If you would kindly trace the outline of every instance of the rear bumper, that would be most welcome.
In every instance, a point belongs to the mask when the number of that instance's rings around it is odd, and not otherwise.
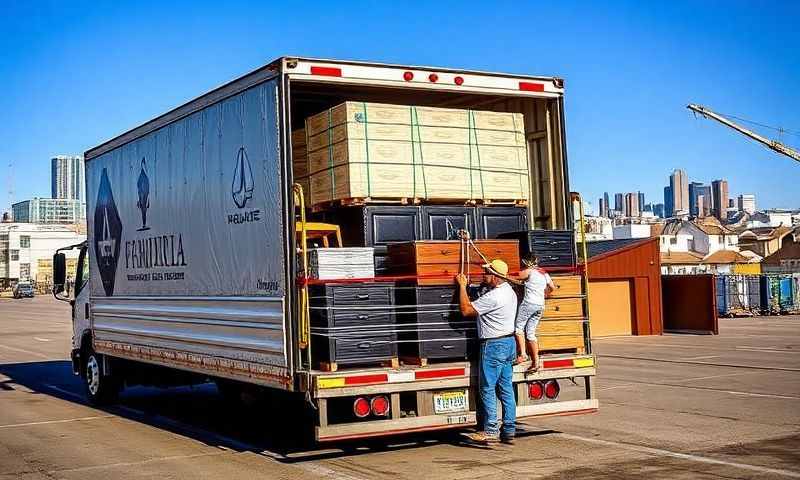
[[[419,417],[333,425],[322,427],[316,427],[315,433],[316,441],[325,442],[382,436],[406,434],[427,431],[468,427],[477,425],[476,412],[471,411],[458,414],[444,415],[432,415]],[[599,403],[597,399],[587,399],[547,403],[538,405],[517,406],[517,420],[552,416],[568,416],[594,413],[598,411]]]

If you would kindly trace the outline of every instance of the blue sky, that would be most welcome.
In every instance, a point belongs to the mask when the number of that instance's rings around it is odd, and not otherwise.
[[[49,159],[52,155],[78,153],[283,54],[366,60],[560,76],[566,79],[567,133],[572,190],[580,191],[595,207],[602,192],[644,191],[648,201],[660,199],[672,168],[685,168],[691,180],[728,179],[731,194],[756,193],[758,207],[800,207],[800,164],[778,155],[712,121],[696,119],[684,106],[693,101],[730,114],[795,131],[780,138],[786,143],[800,148],[800,39],[796,30],[800,1],[543,2],[492,3],[492,7],[466,1],[422,4],[379,2],[301,2],[295,6],[273,2],[204,1],[168,2],[9,2],[0,4],[0,78],[2,122],[0,129],[0,210],[7,210],[9,165],[13,161],[15,200],[49,195]],[[776,137],[779,133],[759,128],[760,132]]]

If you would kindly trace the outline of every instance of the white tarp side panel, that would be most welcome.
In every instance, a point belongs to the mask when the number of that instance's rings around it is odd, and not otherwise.
[[[285,293],[280,154],[279,149],[277,82],[273,80],[261,84],[91,160],[87,165],[88,222],[93,296],[263,296],[281,299]]]

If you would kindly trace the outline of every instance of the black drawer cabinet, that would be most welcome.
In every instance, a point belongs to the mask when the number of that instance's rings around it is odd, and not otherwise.
[[[385,282],[371,282],[367,283],[341,284],[330,283],[310,286],[309,290],[312,334],[312,356],[315,363],[325,362],[343,365],[366,364],[390,360],[397,357],[397,339],[393,284]]]
[[[520,256],[524,257],[527,253],[532,252],[538,256],[542,267],[572,267],[576,265],[574,232],[569,230],[530,230],[500,234],[500,238],[513,239],[519,240],[520,248]]]
[[[497,239],[503,234],[513,232],[524,231],[528,229],[527,212],[527,208],[521,207],[477,207],[477,226],[478,238],[485,239]]]
[[[476,209],[473,207],[457,206],[421,206],[422,235],[425,240],[458,240],[458,230],[467,230],[470,234],[471,238],[477,238],[476,219]]]
[[[401,356],[416,358],[437,359],[457,359],[469,357],[475,350],[476,328],[476,319],[464,319],[459,310],[456,287],[438,287],[404,285],[396,291],[396,301],[399,307],[398,322],[399,337],[401,341],[399,352]]]

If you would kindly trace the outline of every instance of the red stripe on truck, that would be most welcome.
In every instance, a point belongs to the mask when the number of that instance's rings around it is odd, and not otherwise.
[[[543,362],[543,368],[562,368],[566,367],[569,368],[573,367],[573,359],[567,359],[565,360],[551,360],[547,361],[547,360]]]
[[[519,82],[519,90],[525,91],[544,92],[544,84],[539,83],[527,82]]]
[[[415,372],[415,379],[418,380],[436,378],[444,377],[461,376],[465,375],[465,368],[450,368],[452,369],[428,370],[420,370]]]
[[[328,76],[341,77],[342,73],[341,68],[316,66],[311,66],[310,71],[311,74],[314,75]]]
[[[388,374],[372,374],[374,375],[351,376],[345,378],[345,385],[353,385],[373,383],[379,383],[388,382]]]

